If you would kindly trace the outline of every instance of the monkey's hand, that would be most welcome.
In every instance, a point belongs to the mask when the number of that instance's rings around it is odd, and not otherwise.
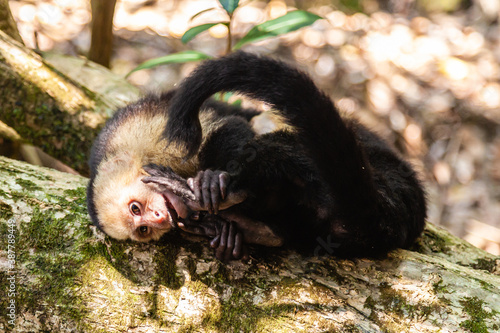
[[[197,199],[194,194],[190,188],[187,184],[186,180],[177,174],[169,167],[162,166],[154,164],[150,164],[143,167],[144,171],[145,171],[150,175],[141,179],[145,184],[154,183],[162,193],[165,189],[170,191],[177,196],[180,197],[186,201],[196,201]]]
[[[196,220],[188,219],[182,221],[178,221],[178,225],[180,229],[189,233],[206,236],[212,239],[210,242],[210,246],[215,249],[215,255],[218,260],[225,262],[232,260],[244,259],[248,258],[248,251],[245,245],[243,235],[235,222],[230,222],[217,215],[211,215],[205,214]]]
[[[206,169],[208,170],[199,171],[196,176],[187,180],[187,183],[194,194],[200,206],[200,210],[206,210],[211,214],[218,214],[218,210],[223,210],[240,203],[246,199],[247,195],[246,191],[228,191],[228,188],[230,180],[230,175],[224,171]]]
[[[157,189],[157,191],[164,193],[172,193],[181,198],[185,205],[192,211],[206,211],[217,214],[219,210],[223,210],[242,202],[246,199],[247,195],[246,191],[228,191],[228,186],[231,178],[227,172],[216,170],[215,171],[209,170],[199,171],[196,176],[187,180],[176,174],[171,168],[154,164],[150,164],[142,168],[150,175],[141,180],[147,184],[152,183]]]

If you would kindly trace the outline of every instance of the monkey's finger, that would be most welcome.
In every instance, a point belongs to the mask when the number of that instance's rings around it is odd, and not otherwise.
[[[181,222],[177,222],[178,226],[183,230],[191,233],[195,233],[201,235],[212,238],[218,234],[217,229],[215,223],[208,222],[205,220],[196,220],[186,219]]]
[[[249,253],[248,248],[244,243],[243,246],[243,255],[240,259],[245,261],[249,259],[250,257]]]
[[[210,188],[211,196],[211,201],[214,214],[218,214],[220,202],[220,189],[219,178],[215,173],[211,180]]]
[[[225,256],[225,261],[227,262],[233,259],[233,250],[235,246],[235,242],[237,233],[237,229],[236,225],[232,222],[230,222],[226,247]]]
[[[213,209],[211,199],[211,190],[210,185],[211,183],[212,173],[209,169],[204,172],[204,175],[202,183],[202,190],[203,202],[202,206],[203,206],[207,209],[210,214],[213,214]]]
[[[222,229],[222,233],[220,235],[220,240],[219,245],[216,249],[215,254],[216,252],[216,258],[224,262],[226,247],[229,229],[229,223],[225,223]]]
[[[200,183],[202,178],[203,178],[203,171],[201,171],[193,178],[189,178],[188,180],[188,184],[193,192],[196,198],[199,202],[202,207],[203,205],[203,204],[201,196],[201,187]]]
[[[154,176],[143,177],[142,182],[146,184],[153,183],[158,185],[159,191],[169,190],[176,195],[183,198],[190,200],[196,200],[195,196],[188,186],[186,184],[184,180],[182,181],[165,177]]]
[[[187,181],[187,183],[190,189],[194,192],[194,179],[192,178],[188,178]]]
[[[205,235],[209,237],[213,237],[217,235],[216,229],[212,226],[214,225],[208,225],[203,223],[198,226],[201,228],[205,231]]]
[[[188,221],[190,222],[194,221],[198,222],[200,219],[200,212],[198,211],[194,211],[189,213],[191,214],[188,216]]]
[[[226,172],[221,172],[219,175],[219,183],[221,196],[222,200],[225,200],[227,193],[227,189],[230,179],[230,177],[228,173]]]
[[[188,233],[205,236],[208,236],[206,232],[203,228],[188,226],[186,225],[182,222],[178,222],[177,224],[180,229]]]
[[[220,235],[218,235],[211,241],[210,242],[210,246],[213,248],[217,248],[219,246],[220,240]]]
[[[238,232],[235,237],[234,243],[234,247],[232,255],[234,258],[235,259],[239,259],[242,257],[243,253],[243,249],[244,245],[243,240],[243,234],[240,232]]]

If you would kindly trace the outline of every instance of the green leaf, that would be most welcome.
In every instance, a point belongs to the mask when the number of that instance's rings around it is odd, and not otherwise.
[[[217,9],[219,8],[211,7],[213,8],[209,8],[201,11],[197,13],[190,18],[190,21],[194,20],[197,17],[205,13],[213,10]]]
[[[242,102],[244,102],[240,99],[238,99],[231,104],[231,105],[237,107],[241,108],[242,106]]]
[[[239,4],[239,0],[219,0],[219,2],[229,15],[233,15],[232,14],[238,6]]]
[[[127,77],[134,72],[139,70],[152,68],[160,65],[178,63],[182,63],[201,60],[211,58],[210,56],[204,53],[196,51],[184,51],[182,52],[174,53],[169,55],[149,60],[144,62],[138,66],[126,75]]]
[[[230,98],[234,96],[234,92],[222,92],[224,93],[218,92],[213,95],[213,98],[218,101],[222,101],[226,103],[230,104],[237,107],[241,107],[242,103],[242,99],[238,99],[231,103],[229,103]]]
[[[297,30],[303,27],[310,25],[322,17],[306,11],[297,10],[290,12],[285,15],[269,21],[267,21],[252,28],[233,48],[235,50],[239,49],[245,44],[280,35]]]
[[[207,23],[209,24],[204,24],[197,26],[194,27],[185,32],[181,39],[182,43],[186,44],[188,42],[194,38],[196,36],[202,32],[203,32],[220,23]]]
[[[230,98],[235,94],[232,92],[219,92],[214,94],[214,99],[228,103]]]

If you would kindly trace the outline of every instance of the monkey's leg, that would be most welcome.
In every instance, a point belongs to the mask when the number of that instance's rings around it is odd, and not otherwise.
[[[245,243],[265,246],[270,247],[281,247],[284,243],[284,238],[276,232],[266,223],[248,217],[236,211],[230,209],[219,212],[219,215],[212,215],[217,217],[236,224],[243,235],[243,239]]]
[[[189,219],[178,222],[179,229],[190,233],[208,237],[212,239],[210,243],[216,250],[216,256],[219,260],[224,261],[245,257],[246,251],[245,244],[253,244],[271,247],[278,247],[283,245],[284,241],[282,237],[272,230],[269,226],[262,222],[251,219],[236,212],[226,211],[221,211],[219,215],[207,214],[202,212],[198,220]]]

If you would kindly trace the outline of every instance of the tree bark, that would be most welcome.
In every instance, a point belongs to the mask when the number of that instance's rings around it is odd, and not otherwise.
[[[49,61],[45,60],[0,31],[0,103],[1,107],[0,120],[18,132],[22,139],[39,147],[45,152],[82,173],[87,174],[87,157],[93,140],[104,121],[113,111],[138,97],[138,90],[125,82],[122,78],[112,74],[102,67],[85,60],[47,54]]]
[[[66,332],[110,331],[133,332],[177,332],[181,331],[222,332],[463,332],[494,332],[500,330],[500,259],[477,248],[430,224],[412,251],[398,250],[381,260],[363,259],[343,260],[333,257],[304,257],[288,250],[253,248],[249,262],[234,262],[226,265],[215,260],[207,240],[177,233],[168,234],[158,242],[142,244],[112,240],[90,225],[85,204],[85,178],[34,166],[0,157],[0,317],[0,331],[35,332],[49,331]],[[0,31],[0,120],[17,131],[23,138],[43,147],[77,169],[83,169],[88,148],[102,121],[119,105],[136,98],[135,91],[97,65],[81,60],[48,54],[45,61]],[[327,241],[318,242],[318,252],[327,252]]]
[[[0,30],[4,32],[19,43],[23,43],[22,39],[20,35],[15,21],[10,10],[8,0],[0,0]]]
[[[326,332],[498,332],[500,320],[500,259],[477,248],[430,224],[413,250],[396,250],[383,260],[362,259],[342,260],[333,257],[307,258],[286,250],[276,249],[253,249],[249,262],[235,262],[225,265],[214,259],[206,240],[172,233],[156,243],[140,244],[109,239],[89,224],[85,204],[85,188],[87,179],[34,166],[0,157],[0,309],[0,331],[14,329],[19,332],[57,331],[62,332],[114,331],[127,332]]]

